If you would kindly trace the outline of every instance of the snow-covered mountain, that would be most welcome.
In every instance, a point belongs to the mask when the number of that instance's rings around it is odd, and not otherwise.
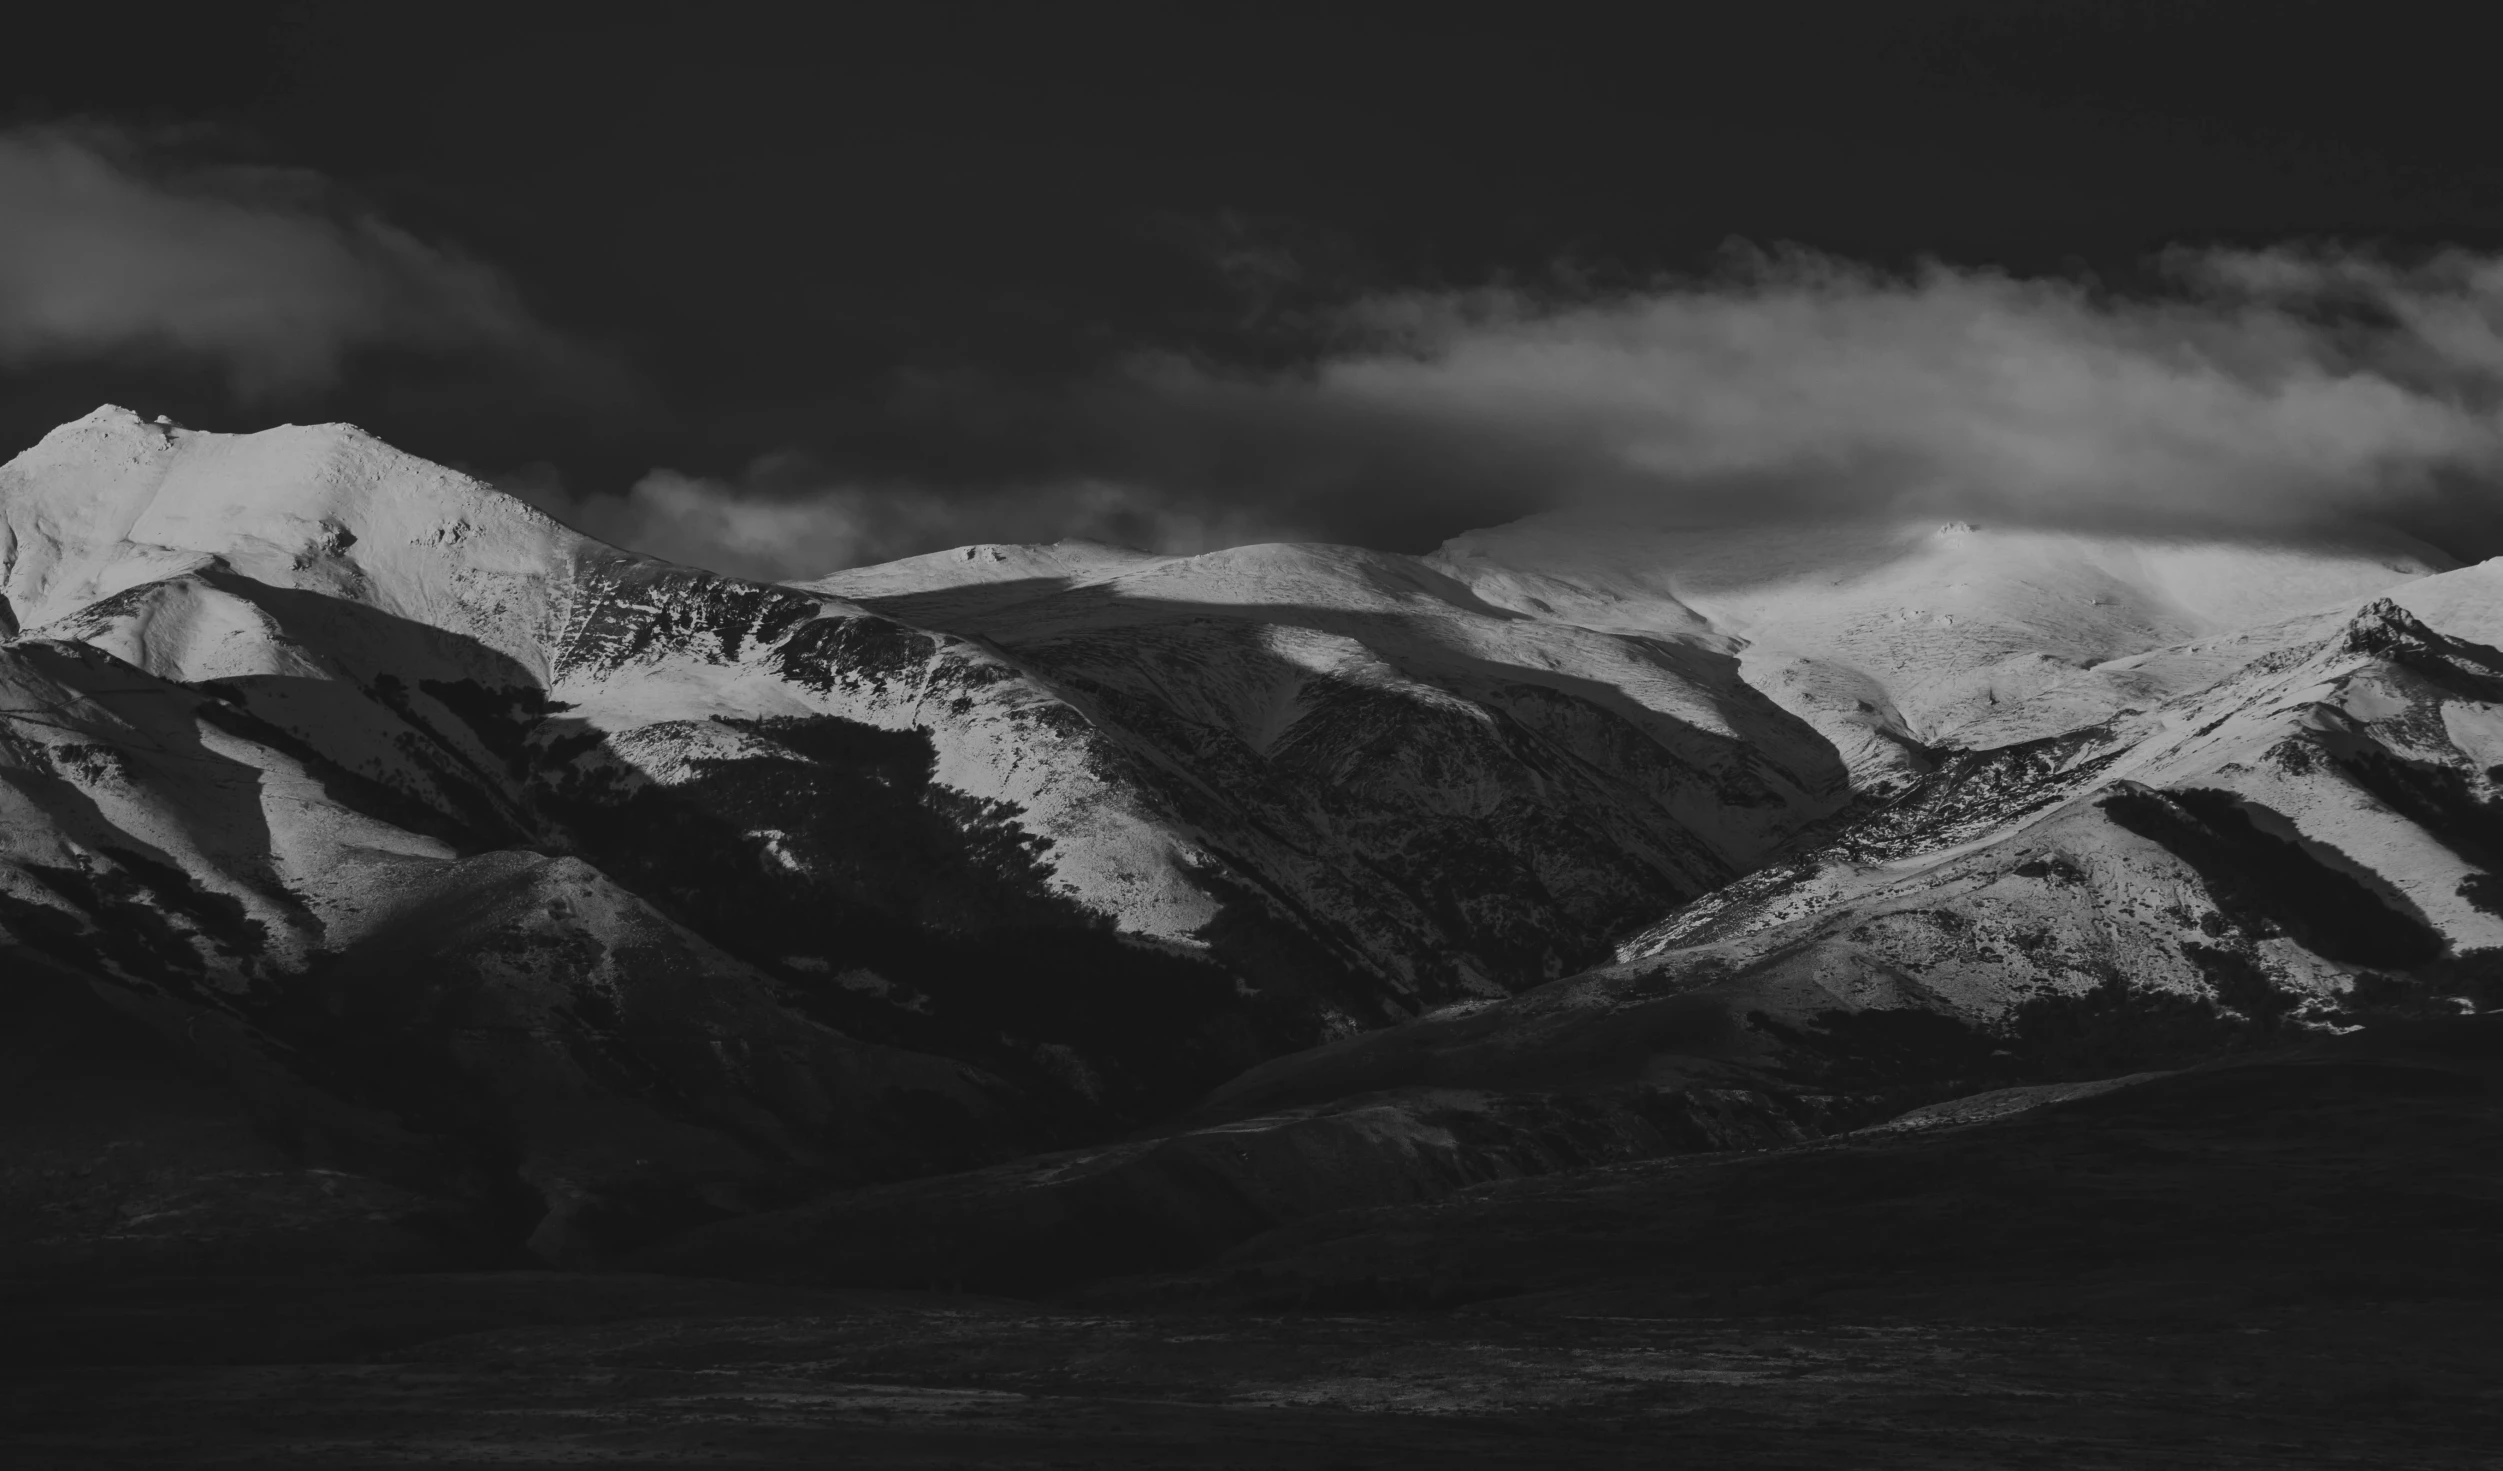
[[[2132,657],[2369,596],[2453,565],[2440,552],[2393,533],[2360,527],[2334,538],[2279,544],[1934,524],[1900,516],[1793,525],[1667,528],[1555,513],[1455,538],[1430,559],[1491,603],[1583,627],[1672,636],[1702,630],[1730,640],[1748,682],[1809,723],[1844,757],[1861,789],[1890,790],[1933,767],[1932,747],[1977,748],[2048,733],[2180,693],[2198,674]]]
[[[1269,1063],[1222,1089],[1214,1111],[1231,1115],[1394,1087],[1550,1087],[1559,1076],[1673,1090],[1742,1073],[1814,1089],[1981,1086],[2181,1064],[2304,1028],[2335,1031],[2376,1015],[2453,1013],[2503,1003],[2503,562],[2406,582],[2388,595],[2116,661],[2085,672],[2089,687],[2181,692],[2077,721],[2074,686],[2053,686],[1999,717],[2026,738],[1940,754],[1936,771],[1890,800],[1862,801],[1786,856],[1626,939],[1615,963],[1493,1005],[1456,1007],[1408,1026]]]
[[[1047,548],[971,547],[828,577],[807,588],[996,650],[1059,690],[1132,756],[1135,786],[1300,915],[1353,967],[1389,976],[1403,1004],[1495,995],[1590,963],[1592,939],[1617,934],[1629,918],[1725,883],[1846,796],[1827,745],[1740,678],[1726,639],[1596,631],[1493,606],[1421,560],[1330,545],[1259,545],[1176,559],[1066,544]]]
[[[1212,1260],[1233,1245],[1307,1217],[1431,1200],[1475,1184],[1689,1152],[1780,1145],[1903,1116],[1903,1129],[2006,1116],[2207,1062],[2280,1050],[2372,1023],[2437,1019],[2503,1003],[2503,561],[2420,579],[2379,596],[2114,661],[1999,712],[2019,730],[2038,719],[2055,732],[1982,748],[1931,747],[1927,775],[1839,812],[1778,860],[1626,938],[1617,962],[1498,1001],[1468,1003],[1264,1063],[1229,1082],[1159,1137],[831,1197],[699,1229],[649,1258],[653,1266],[869,1284],[942,1278],[1016,1292]],[[2091,721],[2075,723],[2078,686],[2119,692]]]
[[[1811,732],[1743,684],[1720,648],[1542,625],[1487,606],[1418,562],[1330,548],[1258,548],[1101,579],[1111,553],[973,549],[802,589],[750,584],[609,549],[476,482],[337,426],[209,435],[108,408],[60,429],[0,470],[1,722],[0,912],[12,967],[70,975],[186,1047],[216,1033],[216,1068],[294,1130],[366,1120],[325,1159],[448,1154],[447,1180],[492,1154],[518,1173],[552,1226],[615,1239],[815,1182],[922,1171],[1145,1122],[1262,1058],[1469,996],[1490,997],[1603,960],[1618,936],[1735,875],[1844,797],[1840,770]]]
[[[485,485],[338,426],[207,435],[109,408],[59,429],[0,472],[0,954],[28,1035],[223,1091],[261,1148],[297,1162],[246,1189],[166,1143],[145,1219],[172,1223],[285,1195],[289,1221],[376,1219],[456,1219],[552,1259],[613,1251],[829,1189],[988,1164],[931,1197],[891,1184],[889,1213],[980,1196],[990,1219],[1027,1219],[980,1178],[1034,1190],[1117,1176],[1124,1199],[1165,1199],[1167,1166],[1237,1202],[1407,1199],[1496,1173],[1841,1127],[1895,1097],[2181,1060],[2251,1035],[2475,992],[2503,938],[2494,866],[2503,862],[2503,577],[2378,534],[2276,548],[1933,525],[1679,531],[1544,518],[1463,537],[1426,559],[1301,544],[1165,558],[1097,546],[969,547],[788,586],[753,584],[604,547]],[[1050,1168],[999,1162],[1176,1120],[1199,1099],[1181,1143]]]

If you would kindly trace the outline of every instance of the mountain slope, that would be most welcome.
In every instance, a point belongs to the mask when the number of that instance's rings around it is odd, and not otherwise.
[[[1147,558],[1089,547],[970,548],[830,577],[808,585],[917,625],[979,640],[1054,683],[1137,757],[1139,776],[1184,822],[1284,891],[1283,900],[1327,923],[1363,966],[1393,974],[1418,1001],[1493,994],[1589,963],[1596,942],[1668,903],[1723,883],[1841,798],[1840,773],[1815,735],[1744,684],[1718,641],[1605,634],[1498,610],[1414,559],[1339,547],[1266,544],[1187,558]]]
[[[1223,1086],[1163,1137],[844,1195],[702,1228],[646,1259],[665,1269],[873,1285],[939,1278],[1022,1291],[1212,1260],[1239,1245],[1258,1264],[1356,1214],[1520,1179],[1674,1155],[1780,1145],[1903,1116],[1905,1128],[2014,1114],[2214,1060],[2273,1055],[2334,1034],[2503,1006],[2503,765],[2492,762],[2503,692],[2503,562],[2417,581],[2387,597],[2155,654],[2177,670],[2206,669],[2209,682],[2151,708],[2003,747],[1950,753],[1906,794],[1839,814],[1798,853],[1698,900],[1625,942],[1618,963],[1498,1001],[1469,1003],[1265,1063]],[[1466,1255],[1478,1226],[1464,1212],[1450,1252]]]
[[[2332,539],[2268,546],[2227,539],[2161,538],[1889,519],[1675,529],[1551,514],[1456,538],[1429,559],[1491,602],[1597,629],[1710,630],[1733,641],[1748,682],[1813,725],[1847,760],[1858,788],[1894,787],[1932,767],[1931,747],[2000,745],[2022,736],[2006,726],[2010,706],[2025,706],[2032,722],[2021,734],[2049,735],[2131,704],[2141,708],[2199,685],[2201,671],[2143,659],[2149,652],[2369,596],[2453,565],[2437,551],[2394,534],[2360,527]]]
[[[2231,672],[2152,708],[2007,746],[1957,753],[1905,796],[1836,819],[1821,841],[1683,909],[1623,945],[1618,963],[1489,1006],[1469,1007],[1261,1066],[1222,1090],[1209,1109],[1220,1117],[1392,1087],[1548,1088],[1559,1077],[1660,1087],[1735,1066],[1821,1088],[1974,1087],[2039,1078],[2095,1076],[2210,1057],[2302,1025],[2334,1028],[2392,1008],[2444,1011],[2494,1004],[2503,974],[2503,846],[2494,842],[2503,771],[2490,760],[2503,686],[2503,566],[2492,563],[2407,584],[2392,597],[2170,652],[2178,664],[2207,660]]]
[[[189,1046],[222,1035],[220,1073],[270,1127],[303,1135],[309,1115],[336,1114],[339,1162],[425,1183],[520,1219],[547,1255],[629,1243],[809,1187],[995,1159],[1165,1114],[1259,1059],[1464,997],[1500,994],[1602,960],[1617,936],[1726,879],[1842,798],[1841,774],[1813,734],[1734,678],[1712,642],[1627,638],[1548,626],[1488,607],[1411,560],[1329,548],[1263,548],[1173,564],[1087,553],[1132,583],[1067,588],[1068,570],[959,556],[939,587],[1050,609],[962,628],[910,592],[884,614],[833,591],[761,586],[630,556],[347,427],[288,428],[237,437],[99,410],[0,467],[0,926],[35,961]],[[928,569],[886,568],[882,607]]]
[[[1167,558],[1082,545],[965,548],[787,587],[749,583],[622,553],[344,426],[203,435],[108,408],[59,430],[0,471],[0,970],[68,988],[128,1033],[0,1126],[43,1137],[40,1110],[159,1046],[249,1122],[275,1220],[322,1221],[332,1174],[376,1204],[339,1250],[406,1252],[419,1237],[587,1261],[682,1240],[707,1271],[763,1248],[805,1260],[837,1222],[875,1223],[902,1251],[1011,1252],[1038,1219],[1081,1246],[1110,1218],[1193,1250],[1339,1204],[1425,1198],[1474,1181],[1843,1129],[1960,1092],[2169,1066],[2364,1017],[2481,1004],[2503,954],[2503,577],[2381,541],[2271,550],[1956,528],[1668,537],[1536,522],[1471,536],[1429,559],[1294,544]],[[177,1159],[173,1114],[140,1125]],[[56,1261],[75,1241],[12,1242]]]
[[[1189,1089],[1259,1053],[1206,1027],[1237,1000],[1223,973],[1124,944],[1119,923],[1157,939],[1159,900],[1218,907],[1137,855],[1163,840],[1094,770],[1082,721],[994,659],[816,599],[640,561],[583,539],[487,488],[335,427],[238,437],[193,434],[106,410],[56,433],[0,472],[0,590],[17,633],[0,652],[0,908],[12,973],[44,962],[193,1051],[220,1036],[213,1072],[306,1157],[453,1190],[558,1256],[824,1184],[1001,1157],[1164,1087]],[[929,1029],[944,1043],[1035,1005],[967,949],[966,934],[1040,926],[1066,936],[1064,963],[1155,994],[1134,1058],[1178,1057],[1178,1075],[1103,1101],[1089,1076],[1135,1060],[998,1037],[1023,1083],[891,1044],[929,1000],[869,972],[861,955],[977,970],[993,993]],[[721,925],[762,894],[814,925],[818,954],[793,954],[793,934]],[[1111,877],[1078,905],[1032,857],[1053,843]],[[1056,821],[1050,841],[1019,826],[999,793],[1026,791]],[[849,1040],[828,1019],[860,1019],[888,1045]],[[913,724],[923,702],[939,703],[944,740]],[[993,942],[1031,962],[1036,945]]]

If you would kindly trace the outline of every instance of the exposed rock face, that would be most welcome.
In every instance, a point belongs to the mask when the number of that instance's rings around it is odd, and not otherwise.
[[[1124,755],[1130,780],[1220,860],[1231,881],[1251,883],[1298,916],[1340,966],[1388,979],[1404,1006],[1495,995],[1587,965],[1640,917],[1727,881],[1843,797],[1842,772],[1822,740],[1740,679],[1727,639],[1611,635],[1496,608],[1420,561],[1343,547],[1253,546],[1191,558],[1144,558],[1092,548],[971,547],[811,583],[902,620],[980,640],[1059,688]]]
[[[1518,1088],[1684,1081],[1729,1067],[1824,1090],[1965,1089],[2178,1064],[2394,1012],[2455,1012],[2503,1002],[2503,851],[2488,828],[2503,804],[2503,769],[2490,759],[2503,696],[2503,567],[2492,564],[2427,579],[2349,612],[2308,617],[2174,652],[2178,664],[2205,662],[2211,678],[2172,699],[2054,736],[1944,755],[1936,773],[1891,803],[1865,803],[1797,853],[1691,904],[1624,943],[1617,963],[1487,1006],[1467,1007],[1265,1064],[1222,1088],[1205,1111],[1237,1116],[1388,1087]]]
[[[958,619],[883,587],[885,614],[822,590],[755,585],[626,555],[579,536],[489,488],[338,427],[215,436],[100,410],[0,469],[0,586],[13,626],[0,658],[0,929],[16,947],[189,1048],[214,1033],[217,1066],[273,1129],[339,1139],[338,1160],[475,1197],[522,1218],[543,1256],[617,1245],[819,1186],[961,1166],[1150,1121],[1259,1059],[1467,996],[1493,997],[1602,959],[1616,937],[1735,874],[1843,797],[1840,771],[1807,729],[1737,680],[1722,648],[1531,624],[1405,558],[1278,547],[1140,567],[1141,585],[1069,589],[1046,616]],[[990,579],[985,610],[1059,589]]]
[[[1423,559],[1301,545],[1166,558],[1093,547],[972,547],[788,587],[745,583],[608,549],[475,482],[338,427],[200,435],[104,409],[0,467],[0,969],[75,1037],[0,1127],[66,1162],[39,1115],[136,1067],[170,1103],[130,1115],[155,1164],[108,1187],[42,1174],[60,1209],[7,1218],[20,1260],[250,1260],[319,1250],[371,1259],[616,1259],[878,1281],[1014,1258],[1065,1280],[1111,1239],[1174,1262],[1336,1206],[1397,1204],[1508,1177],[1846,1129],[1952,1095],[2166,1067],[2366,1016],[2477,1006],[2503,982],[2503,570],[2441,574],[2402,547],[2249,553],[1953,528],[1781,545],[1505,528]],[[96,1225],[189,1214],[225,1246]],[[185,1175],[184,1109],[225,1130]]]
[[[1669,1155],[1777,1145],[1894,1118],[1899,1130],[1939,1129],[2085,1098],[2220,1058],[2280,1056],[2366,1022],[2397,1024],[2503,1005],[2495,878],[2503,764],[2490,761],[2503,700],[2503,565],[2428,578],[2388,598],[2170,652],[2184,694],[2054,736],[1953,753],[1905,796],[1840,815],[1805,851],[1702,898],[1627,941],[1618,963],[1501,1001],[1468,1004],[1262,1064],[1216,1091],[1170,1136],[971,1175],[901,1184],[706,1228],[654,1260],[665,1266],[866,1285],[952,1280],[1017,1291],[1214,1260],[1240,1245],[1247,1272],[1339,1222],[1480,1187],[1433,1219],[1471,1222],[1505,1181]],[[1470,1237],[1446,1245],[1450,1260],[1473,1259]]]

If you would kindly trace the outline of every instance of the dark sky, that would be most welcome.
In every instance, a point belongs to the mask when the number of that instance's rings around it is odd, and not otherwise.
[[[782,23],[710,6],[647,25],[541,7],[225,5],[60,21],[16,37],[14,119],[22,131],[74,127],[130,177],[185,198],[222,197],[298,219],[361,220],[459,263],[502,295],[456,331],[436,297],[408,298],[286,369],[242,367],[233,328],[63,330],[6,356],[2,435],[16,444],[108,397],[210,428],[345,417],[424,455],[605,498],[659,467],[793,500],[820,483],[908,484],[943,500],[1092,475],[1200,477],[1199,506],[1270,495],[1288,522],[1386,543],[1426,541],[1520,505],[1493,490],[1373,495],[1372,474],[1416,478],[1414,456],[1358,448],[1339,471],[1264,460],[1269,418],[1141,411],[1105,376],[1163,352],[1217,377],[1292,374],[1348,348],[1351,304],[1505,284],[1590,301],[1722,271],[1733,241],[1906,270],[1925,260],[2138,289],[2162,249],[2327,241],[2389,253],[2503,247],[2503,154],[2492,145],[2490,62],[2464,38],[2347,4],[1898,3],[1660,7],[1637,29],[1632,8],[947,5],[852,6]],[[182,250],[192,226],[138,223]],[[1129,443],[1198,436],[1210,450]],[[942,516],[904,542],[960,529]]]

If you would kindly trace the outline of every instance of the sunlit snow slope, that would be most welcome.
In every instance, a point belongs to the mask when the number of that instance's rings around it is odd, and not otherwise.
[[[2181,693],[2184,675],[2133,656],[2371,595],[2452,565],[2439,552],[2390,533],[2361,530],[2311,544],[2260,545],[2222,539],[2154,538],[1894,519],[1674,529],[1553,514],[1455,538],[1430,560],[1491,603],[1583,627],[1669,634],[1710,632],[1730,639],[1748,682],[1814,725],[1846,758],[1860,787],[1891,787],[1933,765],[1932,748],[1996,745]]]
[[[1489,995],[1587,963],[1582,947],[1643,913],[1722,884],[1844,798],[1842,771],[1823,739],[1742,681],[1725,639],[1595,631],[1495,606],[1416,559],[1331,545],[1254,545],[1193,557],[1157,558],[1076,544],[1048,547],[972,547],[841,574],[807,585],[915,625],[977,640],[1052,683],[1136,757],[1136,782],[1288,904],[1324,924],[1348,915],[1345,943],[1415,996]]]
[[[161,1105],[129,1113],[148,1204],[101,1207],[50,1165],[9,1165],[8,1261],[176,1251],[226,1219],[375,1252],[482,1239],[547,1260],[592,1260],[833,1188],[989,1163],[1168,1121],[1202,1098],[1200,1121],[1379,1094],[1361,1110],[1303,1118],[1269,1188],[1326,1205],[1299,1160],[1410,1193],[1499,1172],[1825,1127],[1895,1090],[2185,1058],[2260,1032],[2481,995],[2503,946],[2503,626],[2495,577],[2385,536],[2272,548],[1936,525],[1675,533],[1548,518],[1462,537],[1429,559],[1297,544],[1171,558],[1096,546],[967,547],[791,586],[759,585],[621,552],[344,425],[210,435],[104,408],[0,467],[0,992],[13,1057],[51,1057],[0,1099],[0,1134],[24,1160],[75,1149],[55,1123],[143,1074]],[[1203,1185],[1277,1121],[1175,1152]],[[1554,1099],[1596,1087],[1622,1094],[1595,1113]]]
[[[2390,593],[2133,653],[2022,693],[2003,684],[1953,743],[1924,746],[1919,767],[1831,816],[1780,858],[1627,939],[1617,962],[1501,1000],[1472,1001],[1264,1063],[1229,1082],[1159,1137],[857,1192],[698,1229],[655,1254],[652,1266],[866,1285],[957,1276],[1019,1290],[1213,1256],[1229,1247],[1514,1178],[1697,1151],[1757,1149],[1895,1119],[1929,1129],[2085,1097],[2203,1063],[2300,1051],[2329,1034],[2503,1006],[2503,607],[2503,562],[2403,583]],[[1019,604],[993,609],[941,559],[858,574],[922,590],[921,614],[1020,638]],[[2208,565],[2212,598],[2239,572],[2267,612],[2308,595],[2306,556],[2170,547],[2177,565]],[[2020,607],[2058,605],[2045,565],[2119,559],[2110,546],[2037,540],[2011,563],[2051,584],[2003,583]],[[1593,559],[1563,546],[1530,611],[1556,621]],[[1138,562],[1091,568],[1082,549],[1058,548],[1046,575],[1139,588]],[[1141,610],[1067,603],[1061,588],[1031,606],[1036,623],[1141,620]],[[2008,621],[1972,651],[1951,642],[1958,620],[1918,655],[2004,660]],[[2314,554],[2328,584],[2378,581],[2363,557]],[[1226,608],[1258,602],[1225,557]],[[2103,578],[2082,607],[2119,607],[2126,590]],[[1162,565],[1202,587],[1219,580],[1194,558]]]
[[[1607,959],[1616,940],[1737,874],[1846,796],[1842,769],[1814,732],[1740,681],[1723,642],[1600,633],[1525,619],[1414,561],[1334,548],[1249,548],[1181,563],[1098,549],[973,549],[797,589],[750,584],[609,549],[484,485],[337,425],[213,435],[104,408],[0,467],[0,924],[9,968],[89,988],[144,1032],[176,1039],[314,1157],[511,1213],[549,1256],[618,1242],[823,1182],[910,1173],[1143,1123],[1262,1058],[1469,996],[1492,997]]]
[[[2104,672],[2154,669],[2148,685],[2085,721],[2059,686],[2009,704],[2001,717],[2022,738],[1939,753],[1937,768],[1888,799],[1865,799],[1785,858],[1688,906],[1623,945],[1618,962],[1493,1005],[1464,1008],[1264,1065],[1226,1088],[1216,1111],[1233,1114],[1393,1088],[1630,1088],[1673,1096],[1738,1083],[1883,1096],[2116,1074],[2181,1064],[2391,1015],[2444,1015],[2503,1003],[2503,570],[2496,561],[2403,584],[2388,594],[2107,664]]]

